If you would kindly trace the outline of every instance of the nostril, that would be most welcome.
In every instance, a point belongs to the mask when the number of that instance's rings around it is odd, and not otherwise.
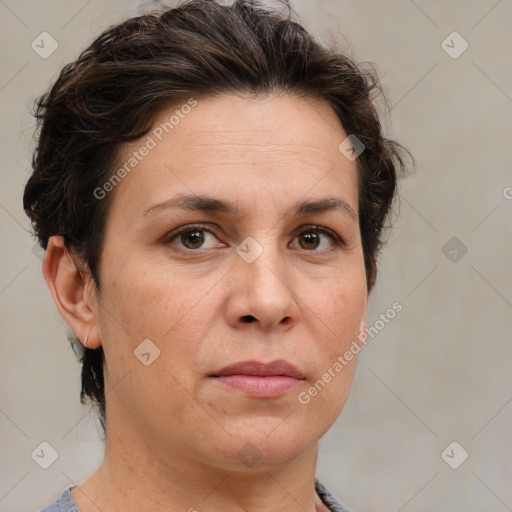
[[[254,320],[256,320],[257,319],[253,316],[251,315],[247,315],[243,317],[243,320],[248,323],[250,323]]]

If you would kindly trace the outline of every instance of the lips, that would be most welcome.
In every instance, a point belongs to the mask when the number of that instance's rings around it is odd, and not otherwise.
[[[288,377],[300,380],[304,379],[304,376],[298,368],[285,360],[281,359],[266,363],[264,363],[252,360],[235,363],[223,368],[212,375],[214,377],[240,375],[265,377],[276,376],[281,376]]]
[[[298,368],[284,360],[278,360],[268,363],[264,363],[256,361],[246,361],[233,364],[225,367],[215,373],[212,377],[212,381],[221,386],[225,389],[229,389],[236,392],[241,392],[247,396],[266,399],[276,398],[287,394],[302,385],[305,378]]]

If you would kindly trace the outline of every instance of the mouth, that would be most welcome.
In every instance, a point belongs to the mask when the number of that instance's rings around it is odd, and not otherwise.
[[[288,392],[300,385],[305,378],[301,371],[296,367],[285,360],[280,359],[269,363],[264,363],[256,361],[245,361],[236,363],[225,367],[209,376],[221,385],[244,392],[249,395],[257,397],[268,398],[279,396]]]

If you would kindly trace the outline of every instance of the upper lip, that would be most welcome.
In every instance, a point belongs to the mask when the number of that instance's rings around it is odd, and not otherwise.
[[[286,376],[298,379],[304,379],[304,376],[299,369],[284,359],[280,359],[265,363],[253,360],[243,361],[232,364],[225,367],[213,374],[214,377],[230,375],[241,375],[264,376]]]

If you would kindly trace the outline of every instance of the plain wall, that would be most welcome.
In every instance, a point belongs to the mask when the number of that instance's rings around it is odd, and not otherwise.
[[[375,61],[391,104],[391,124],[386,117],[387,132],[411,150],[418,164],[414,174],[402,181],[394,224],[381,257],[377,285],[370,299],[369,326],[397,300],[404,307],[361,351],[351,394],[343,412],[321,442],[317,477],[354,512],[512,511],[512,407],[510,321],[512,310],[512,174],[511,170],[512,96],[511,42],[512,2],[505,0],[440,1],[298,0],[292,3],[308,28],[325,41],[339,33],[339,45],[360,61]],[[80,50],[110,24],[137,13],[140,2],[124,0],[62,1],[0,1],[0,91],[2,164],[0,168],[0,309],[1,313],[0,404],[0,511],[9,512],[36,510],[54,500],[64,487],[87,478],[101,462],[103,451],[93,410],[79,404],[80,367],[66,340],[65,331],[42,276],[40,255],[36,249],[21,204],[23,187],[29,175],[34,122],[28,111],[34,98],[46,90],[64,64],[76,58]],[[35,463],[30,454],[45,440],[58,451],[58,459],[46,471]],[[30,46],[43,30],[58,42],[57,50],[44,60]],[[456,31],[469,46],[458,58],[452,58],[465,42],[452,32]],[[470,456],[456,469],[449,467],[460,461],[463,448]],[[443,458],[440,454],[455,440],[459,444]]]

